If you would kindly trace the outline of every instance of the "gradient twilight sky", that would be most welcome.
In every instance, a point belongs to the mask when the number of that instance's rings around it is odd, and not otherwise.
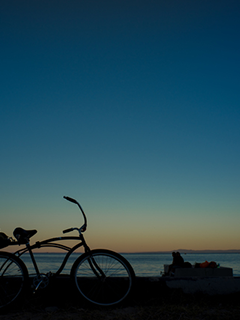
[[[1,104],[0,108],[1,154],[0,230],[10,235],[15,227],[21,226],[27,229],[36,228],[38,232],[32,242],[48,237],[60,236],[65,228],[82,225],[82,220],[77,207],[61,198],[65,195],[75,198],[80,202],[88,217],[87,242],[94,248],[101,247],[119,251],[150,251],[183,249],[240,249],[240,243],[240,57],[240,0],[180,0],[77,0],[1,0],[0,5],[0,22]]]

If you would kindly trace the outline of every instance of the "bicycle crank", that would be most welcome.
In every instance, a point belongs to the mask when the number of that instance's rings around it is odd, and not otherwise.
[[[42,289],[46,287],[49,283],[49,279],[47,275],[43,274],[39,274],[39,275],[34,277],[33,280],[34,291],[37,291],[38,289]]]

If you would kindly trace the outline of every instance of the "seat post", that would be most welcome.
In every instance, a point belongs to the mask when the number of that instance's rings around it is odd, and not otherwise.
[[[27,248],[31,257],[31,259],[33,263],[35,270],[38,276],[40,274],[36,261],[30,246],[29,241],[26,245]]]

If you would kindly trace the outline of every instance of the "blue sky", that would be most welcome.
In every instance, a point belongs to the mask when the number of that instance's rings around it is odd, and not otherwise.
[[[180,249],[239,249],[240,169],[240,125],[240,64],[239,21],[240,1],[132,1],[44,1],[1,1],[0,7],[1,67],[1,105],[0,109],[1,151],[1,187],[0,200],[1,230],[10,235],[15,226],[39,229],[34,241],[47,237],[61,235],[61,230],[82,223],[76,207],[62,199],[63,194],[78,199],[88,215],[89,225],[86,237],[92,247],[107,247],[119,251],[150,251]]]

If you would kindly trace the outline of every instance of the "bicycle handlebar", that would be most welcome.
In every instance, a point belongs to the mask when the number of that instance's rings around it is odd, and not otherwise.
[[[69,201],[73,203],[78,204],[78,202],[74,199],[67,196],[62,197]]]
[[[66,233],[73,231],[73,228],[68,228],[70,229],[66,229],[61,232]]]
[[[80,204],[74,199],[70,197],[66,196],[63,197],[63,198],[73,203],[78,205],[79,208],[82,213],[84,220],[84,224],[81,228],[77,229],[80,231],[78,232],[82,232],[86,231],[87,227],[87,219],[85,214]],[[63,233],[66,233],[74,230],[77,228],[71,228],[64,230]]]

